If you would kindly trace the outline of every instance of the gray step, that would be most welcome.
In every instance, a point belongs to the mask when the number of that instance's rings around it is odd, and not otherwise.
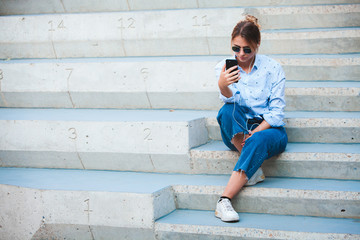
[[[0,109],[0,159],[1,166],[19,166],[26,167],[98,169],[155,172],[174,172],[191,173],[191,161],[188,153],[190,148],[206,143],[208,139],[205,117],[210,113],[198,111],[171,111],[165,110],[153,111],[139,110],[135,111],[117,110],[91,110],[79,109],[75,110],[55,109]]]
[[[359,190],[360,186],[360,181],[340,180],[310,179],[282,178],[275,178],[267,177],[265,181],[252,187],[245,187],[240,192],[232,201],[234,209],[239,212],[278,214],[283,215],[296,215],[326,217],[349,218],[359,218],[360,210],[359,202],[360,198]],[[222,186],[212,186],[210,183],[206,186],[199,186],[195,184],[173,186],[176,198],[176,203],[177,209],[215,210],[216,204],[214,204],[224,191],[226,183]]]
[[[153,235],[153,228],[154,220],[174,210],[175,208],[172,189],[161,176],[121,173],[106,171],[50,170],[52,169],[18,169],[0,168],[0,206],[2,206],[0,222],[2,239],[51,239],[55,238],[64,239],[116,239],[120,236],[126,236],[130,239],[149,239]],[[172,180],[170,176],[165,180]]]
[[[47,230],[57,229],[57,234],[66,231],[76,234],[77,227],[83,233],[85,225],[89,229],[88,236],[104,233],[108,229],[110,233],[138,232],[140,236],[144,234],[151,234],[156,220],[179,208],[214,210],[217,199],[226,185],[229,175],[193,175],[136,173],[108,171],[36,169],[26,168],[0,168],[0,206],[6,206],[1,218],[2,234],[7,239],[30,239],[32,235],[45,235]],[[275,178],[267,178],[264,182],[253,187],[246,187],[234,201],[234,205],[237,211],[241,211],[257,213],[272,213],[290,215],[296,214],[335,217],[341,222],[344,218],[359,217],[360,186],[359,181],[347,181]]]
[[[213,240],[217,239],[232,240],[241,238],[245,240],[256,239],[287,239],[302,240],[325,239],[350,239],[354,240],[360,238],[360,225],[358,221],[353,219],[313,218],[315,217],[293,216],[288,216],[261,214],[240,213],[240,221],[236,223],[224,223],[214,217],[214,211],[181,210],[176,211],[155,222],[155,227],[158,239],[171,239],[175,240],[188,239],[206,239]]]
[[[214,70],[216,63],[220,61],[223,57],[201,57],[181,58],[172,57],[168,58],[146,58],[86,59],[46,61],[46,60],[12,61],[4,61],[0,63],[0,67],[3,77],[1,81],[2,102],[0,106],[15,107],[49,107],[72,108],[159,108],[204,109],[214,108],[215,99],[215,107],[219,105],[220,101],[217,95],[213,95],[216,84]],[[196,106],[192,103],[194,97],[198,99]],[[200,67],[205,71],[197,71]],[[199,77],[205,74],[207,77]],[[209,98],[213,100],[210,104]],[[169,74],[173,77],[168,78]],[[194,81],[195,77],[199,80]]]
[[[235,7],[254,6],[295,5],[335,4],[354,3],[360,3],[358,0],[307,0],[294,0],[290,1],[282,0],[248,0],[239,2],[235,0],[221,2],[214,0],[189,0],[185,1],[181,0],[168,1],[154,0],[150,2],[145,0],[111,0],[95,1],[85,5],[81,0],[39,0],[35,3],[30,3],[25,0],[7,1],[9,0],[0,0],[0,15],[38,14],[43,13],[51,13],[102,12],[125,11],[150,10],[163,9],[201,8]]]
[[[237,21],[242,14],[251,13],[261,16],[260,22],[263,26],[262,40],[260,53],[268,54],[327,53],[327,54],[360,52],[358,43],[360,32],[357,23],[360,16],[360,3],[351,5],[333,5],[268,8],[240,8],[200,9],[136,12],[97,13],[9,16],[0,17],[0,31],[4,34],[0,35],[0,59],[15,58],[47,58],[145,56],[200,55],[213,55],[228,54],[232,51],[229,46],[231,31]],[[270,29],[289,29],[287,30],[268,30]],[[296,30],[298,28],[313,28]]]
[[[360,61],[359,54],[355,54],[317,55],[309,55],[303,54],[293,55],[276,55],[270,56],[280,62],[284,69],[286,76],[287,80],[314,81],[359,81],[360,71],[358,65],[360,65]]]
[[[353,28],[337,28],[315,29],[284,30],[268,30],[262,32],[262,42],[259,53],[270,54],[331,54],[354,53],[358,53],[359,51],[358,45],[359,39],[358,38],[359,34],[357,26]],[[340,45],[335,44],[340,39],[343,41]],[[223,51],[225,52],[225,47]],[[333,47],[336,45],[336,48]]]
[[[360,143],[360,112],[286,112],[285,115],[286,131],[288,135],[289,142],[301,142],[324,143]],[[217,140],[221,140],[220,128],[215,117],[207,119],[207,126],[210,139]]]
[[[225,57],[174,57],[98,59],[33,60],[13,60],[0,62],[0,107],[61,108],[162,108],[212,110],[217,110],[223,105],[218,96],[218,87],[214,72],[214,65]],[[274,56],[284,65],[285,73],[289,75],[286,89],[287,111],[360,111],[360,82],[350,81],[335,82],[331,81],[314,82],[306,81],[293,82],[290,77],[300,78],[301,73],[306,79],[313,75],[315,80],[321,73],[327,76],[329,69],[335,68],[339,71],[336,76],[349,77],[356,77],[356,70],[359,64],[359,55],[338,57],[310,56]],[[300,72],[305,70],[310,63],[314,64],[305,74]],[[299,75],[295,76],[291,72],[298,67]],[[323,71],[316,69],[323,67]],[[353,70],[349,71],[350,65]],[[198,71],[199,67],[203,71]],[[339,68],[344,67],[343,71]],[[336,63],[337,67],[332,64]]]
[[[205,143],[210,139],[221,140],[219,127],[216,121],[216,111],[194,111],[144,110],[56,109],[11,109],[1,108],[0,113],[0,123],[2,131],[0,133],[0,157],[2,166],[54,168],[103,169],[112,170],[156,172],[194,173],[203,172],[203,168],[194,164],[189,155],[190,149]],[[345,113],[289,112],[287,120],[287,131],[290,142],[333,142],[359,143],[359,113]],[[175,140],[169,142],[169,138]]]
[[[360,82],[294,82],[287,82],[285,90],[286,110],[289,111],[360,111]]]
[[[262,167],[266,177],[288,177],[311,178],[346,179],[353,180],[360,180],[360,144],[321,144],[289,143],[284,153],[265,161]],[[222,141],[213,141],[209,143],[193,149],[190,152],[194,170],[197,170],[197,173],[214,174],[227,174],[231,173],[239,157],[239,153],[231,150],[226,147]]]
[[[0,113],[0,123],[2,131],[0,133],[0,157],[2,166],[54,168],[103,169],[114,170],[156,172],[197,173],[204,171],[202,166],[196,166],[190,157],[189,152],[191,148],[204,144],[210,139],[221,140],[219,127],[216,121],[216,111],[147,110],[53,109],[11,109],[1,108]],[[287,120],[287,130],[290,142],[336,142],[359,143],[359,113],[309,113],[289,112]],[[169,138],[175,140],[169,142]],[[33,136],[37,136],[34,140]]]

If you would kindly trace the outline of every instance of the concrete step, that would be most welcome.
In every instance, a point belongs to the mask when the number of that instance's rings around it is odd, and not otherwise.
[[[11,109],[1,108],[0,113],[0,128],[4,130],[0,132],[0,152],[1,166],[53,168],[100,169],[113,170],[155,172],[198,173],[203,172],[202,168],[195,165],[188,154],[191,148],[204,144],[210,139],[221,140],[219,127],[216,121],[216,111],[153,110],[128,110],[72,109]],[[359,113],[339,112],[332,113],[302,112],[287,112],[286,127],[290,142],[359,143]],[[169,143],[168,139],[175,139]]]
[[[300,81],[298,82],[292,81],[294,82],[287,82],[285,91],[286,109],[288,111],[360,111],[360,82],[304,82]]]
[[[0,83],[0,107],[55,108],[157,108],[212,110],[217,110],[223,105],[219,98],[217,82],[214,72],[214,66],[226,56],[201,57],[174,57],[126,58],[43,60],[22,60],[0,61],[0,68],[1,78]],[[344,81],[339,82],[327,81],[318,82],[302,81],[294,82],[290,79],[287,83],[286,93],[287,111],[360,111],[360,81]],[[301,74],[306,78],[313,76],[313,80],[324,79],[320,75],[328,75],[331,68],[339,71],[336,76],[356,78],[356,70],[360,63],[359,54],[337,57],[313,56],[275,56],[284,66],[286,74],[299,79]],[[298,69],[298,75],[291,74],[294,69]],[[299,73],[306,70],[307,74]],[[309,63],[314,65],[309,68]]]
[[[287,80],[308,81],[359,81],[360,71],[358,65],[360,65],[360,54],[342,54],[330,55],[326,54],[322,55],[309,55],[303,54],[293,55],[270,55],[275,59],[282,65],[286,75]]]
[[[145,11],[102,13],[60,14],[13,16],[0,16],[0,32],[4,33],[0,37],[0,59],[15,58],[47,58],[145,56],[200,55],[213,55],[228,54],[232,51],[229,46],[232,28],[241,15],[248,13],[257,15],[260,19],[260,23],[263,27],[261,53],[272,54],[307,53],[305,54],[322,53],[332,54],[360,52],[360,48],[358,44],[360,32],[357,23],[360,17],[360,4],[340,5],[303,6],[247,8],[216,8],[200,9]]]
[[[242,238],[247,240],[254,239],[291,239],[302,240],[325,239],[351,239],[355,240],[360,238],[360,226],[358,221],[353,219],[341,219],[295,216],[288,216],[264,214],[240,213],[240,221],[236,223],[224,223],[215,218],[214,211],[177,210],[163,218],[156,221],[155,227],[158,239],[172,239],[176,240],[185,239],[222,239],[230,240]]]
[[[338,28],[316,29],[279,30],[268,30],[262,32],[262,44],[259,53],[270,54],[333,54],[354,53],[358,53],[359,49],[357,46],[359,29],[355,27],[353,28]],[[344,40],[341,46],[337,45],[340,48],[334,48],[334,46],[339,39]],[[346,45],[348,47],[345,51]]]
[[[181,57],[155,58],[80,59],[72,60],[72,59],[49,61],[45,60],[13,61],[4,61],[0,63],[3,78],[1,84],[2,102],[0,106],[15,107],[40,107],[75,108],[172,108],[191,109],[205,109],[214,108],[214,100],[216,108],[220,103],[218,95],[214,96],[213,92],[216,86],[214,67],[223,57]],[[194,107],[194,96],[198,103]],[[213,99],[210,104],[208,98]],[[200,67],[205,71],[199,71]],[[201,77],[204,73],[207,77]]]
[[[48,169],[16,169],[0,168],[0,204],[2,211],[0,220],[1,230],[0,234],[2,239],[20,239],[24,240],[39,239],[118,239],[118,236],[125,236],[129,239],[154,239],[153,228],[154,220],[174,210],[175,207],[172,190],[160,175],[137,175],[107,171],[52,170]]]
[[[34,235],[46,238],[46,233],[56,230],[53,234],[60,238],[64,237],[63,232],[75,236],[87,230],[87,236],[98,238],[106,236],[106,229],[111,234],[134,234],[131,239],[141,239],[144,235],[151,236],[155,221],[178,208],[203,209],[214,210],[217,199],[226,185],[229,175],[193,175],[138,173],[107,171],[39,169],[23,168],[0,168],[0,206],[4,206],[3,216],[0,220],[2,235],[7,239],[29,239]],[[263,183],[243,189],[238,197],[234,199],[234,205],[238,212],[271,213],[290,215],[294,214],[337,217],[340,222],[347,218],[351,222],[356,222],[350,218],[359,216],[360,186],[359,181],[352,181],[276,178],[267,178]]]
[[[156,172],[175,172],[190,173],[192,168],[189,153],[190,148],[206,143],[208,139],[205,117],[210,114],[209,112],[193,111],[173,111],[165,110],[153,111],[139,110],[135,111],[117,110],[91,110],[79,109],[75,110],[55,109],[0,109],[0,161],[3,166],[13,166],[53,168],[101,169],[114,170]]]
[[[265,161],[262,167],[266,177],[287,177],[310,178],[345,179],[352,180],[360,180],[360,144],[323,144],[289,143],[284,153]],[[227,174],[231,173],[239,157],[239,153],[231,150],[226,147],[222,141],[212,141],[207,144],[194,148],[190,151],[193,167],[198,173],[213,174]]]
[[[38,0],[36,4],[29,3],[25,0],[19,0],[13,1],[1,0],[0,15],[38,14],[43,13],[65,13],[88,12],[103,12],[126,11],[151,10],[164,9],[202,8],[234,7],[272,6],[277,5],[305,5],[328,4],[360,3],[358,0],[307,0],[294,0],[290,1],[282,0],[259,0],[231,1],[221,2],[214,0],[189,0],[185,1],[181,0],[171,1],[166,1],[156,0],[151,2],[144,0],[123,0],[117,1],[111,0],[95,1],[90,4],[84,4],[83,2],[76,0]]]
[[[204,144],[210,139],[221,140],[219,127],[216,121],[216,111],[154,110],[59,109],[11,109],[1,108],[0,113],[0,125],[2,130],[0,134],[0,157],[2,166],[58,168],[100,169],[131,171],[189,173],[202,172],[201,168],[194,167],[189,154],[191,148]],[[287,112],[286,127],[290,142],[298,142],[359,143],[359,113],[339,112],[332,113],[302,112]],[[169,143],[168,139],[175,139]]]
[[[326,217],[349,218],[359,218],[360,210],[359,202],[360,198],[359,189],[360,185],[360,181],[340,180],[310,179],[282,178],[277,178],[267,177],[265,181],[252,187],[245,187],[240,192],[232,201],[234,209],[238,212],[261,213],[287,215],[296,215]],[[173,186],[176,199],[176,209],[211,210],[215,211],[216,202],[223,192],[227,182],[221,186],[212,186],[210,183],[206,186],[199,186],[194,184]]]
[[[360,112],[286,112],[285,115],[286,130],[288,135],[289,142],[334,143],[360,143]],[[214,118],[207,118],[207,126],[210,139],[217,140],[221,140],[220,129],[215,116]]]

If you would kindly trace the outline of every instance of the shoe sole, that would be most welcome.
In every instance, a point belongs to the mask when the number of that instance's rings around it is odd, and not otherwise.
[[[224,222],[238,222],[239,220],[240,219],[232,220],[227,220],[222,218],[220,214],[216,211],[215,212],[215,217],[219,218],[220,219]]]

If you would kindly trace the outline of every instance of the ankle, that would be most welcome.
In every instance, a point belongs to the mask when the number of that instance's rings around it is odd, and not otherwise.
[[[225,199],[229,199],[227,200],[231,201],[231,198],[225,196],[221,196],[220,199],[220,200]]]

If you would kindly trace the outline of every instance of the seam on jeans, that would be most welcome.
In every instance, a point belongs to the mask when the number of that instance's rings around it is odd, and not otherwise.
[[[235,107],[237,103],[234,101],[234,105],[232,113],[233,120],[237,123],[239,127],[245,131],[245,129],[247,133],[249,133],[248,124],[249,119],[246,117],[246,114],[244,114],[246,119],[245,127],[243,126],[236,120],[235,115]]]
[[[279,141],[280,142],[282,141],[286,138],[288,138],[286,133],[286,131],[284,135]],[[279,154],[283,152],[284,152],[287,145],[288,141],[286,141],[284,149],[284,151],[280,152]]]
[[[256,167],[254,166],[247,171],[250,172]],[[258,167],[260,168],[262,164]],[[265,161],[267,158],[264,159],[264,160]],[[256,172],[256,171],[255,170],[255,172]]]
[[[225,138],[228,138],[226,137],[231,135],[227,133],[229,132],[224,129],[226,128],[221,128],[221,131],[222,131],[224,132]],[[236,148],[232,142],[232,139],[226,139],[226,142],[228,142],[229,141],[232,146],[236,149]],[[221,133],[224,144],[225,143],[224,137],[222,132]],[[225,144],[225,146],[226,145],[228,144]],[[231,149],[229,146],[228,147]]]
[[[279,139],[279,142],[281,142],[286,136],[287,138],[286,131],[282,138]],[[250,172],[256,167],[252,167],[252,168],[247,171]],[[268,159],[270,158],[265,158],[264,161]],[[280,151],[279,155],[281,153]],[[260,166],[261,168],[261,165]]]

